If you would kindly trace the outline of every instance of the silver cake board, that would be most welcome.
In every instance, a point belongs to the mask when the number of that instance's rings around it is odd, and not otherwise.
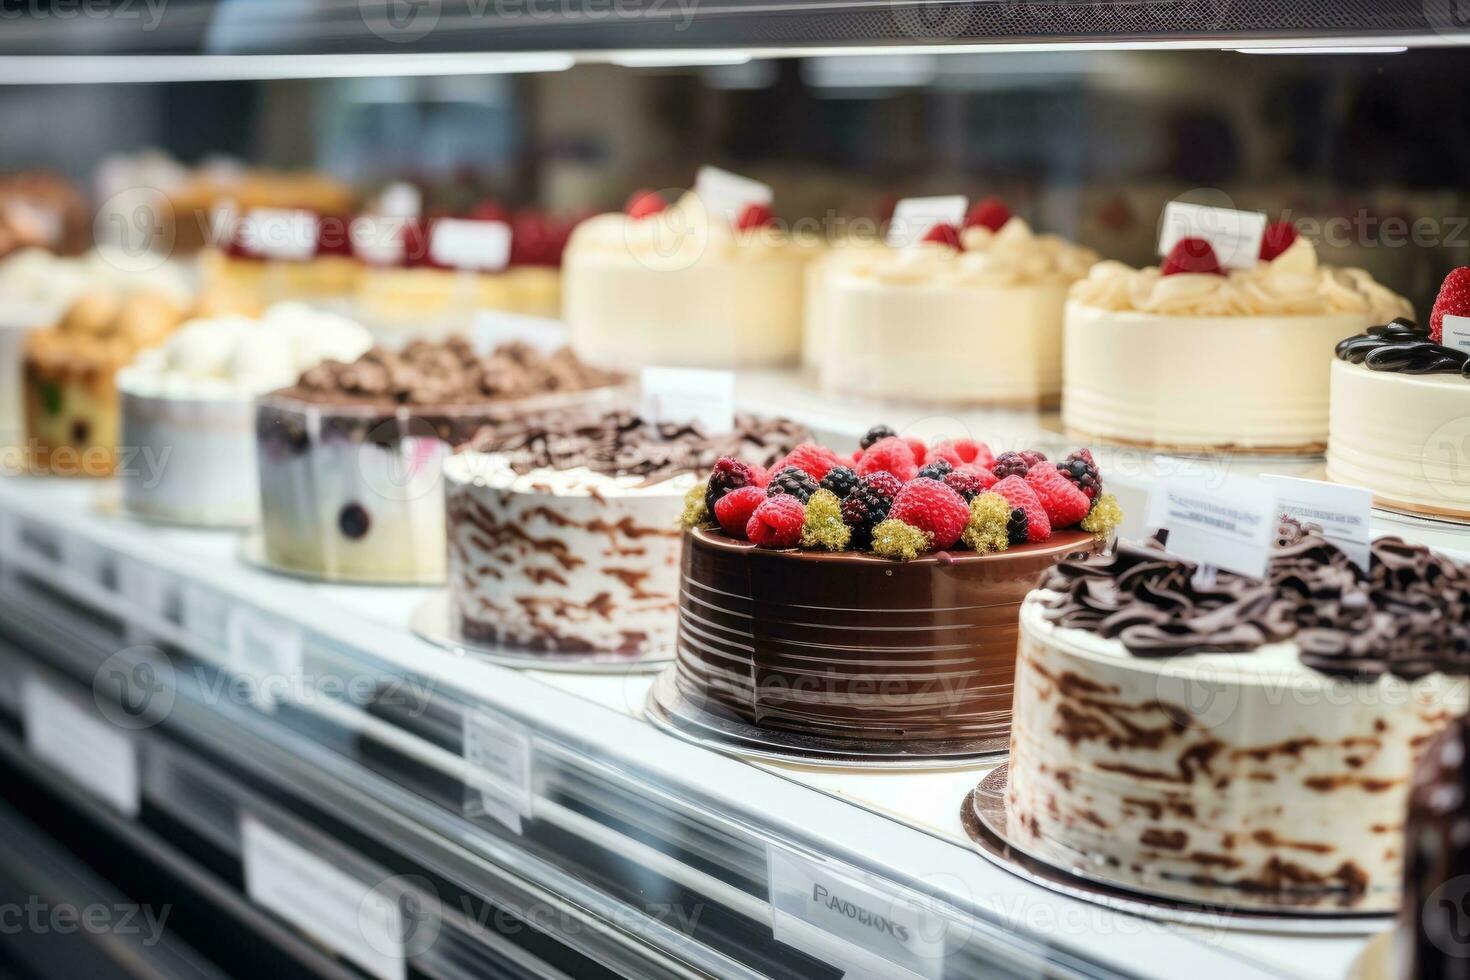
[[[411,620],[411,629],[419,637],[457,654],[513,668],[573,673],[617,673],[646,672],[661,669],[673,658],[672,650],[660,650],[638,656],[632,656],[603,652],[555,652],[533,651],[505,645],[490,644],[464,637],[460,632],[451,611],[448,593],[439,589],[426,598],[416,609]]]
[[[262,531],[256,530],[252,531],[241,539],[239,554],[242,561],[252,566],[271,573],[309,582],[356,585],[398,586],[416,586],[442,585],[444,580],[442,575],[433,576],[389,578],[310,570],[282,564],[267,558]]]
[[[891,742],[875,740],[849,740],[813,737],[761,728],[727,713],[696,703],[679,692],[675,680],[676,668],[669,668],[654,681],[645,705],[644,716],[657,728],[684,741],[729,755],[798,764],[805,767],[908,770],[968,768],[1006,756],[1005,739],[998,747],[978,740]]]
[[[1375,501],[1372,510],[1372,515],[1387,524],[1396,524],[1404,527],[1446,531],[1463,535],[1470,534],[1470,520],[1441,515],[1433,515],[1398,509]]]
[[[1311,908],[1272,899],[1271,895],[1221,887],[1180,883],[1180,887],[1195,889],[1197,901],[1125,886],[1074,868],[1063,868],[1021,845],[1008,831],[1005,796],[1009,765],[1003,764],[987,774],[962,802],[960,816],[966,833],[984,858],[1014,875],[1050,891],[1124,913],[1155,920],[1205,928],[1296,935],[1373,935],[1392,925],[1393,912],[1351,912],[1334,905]]]

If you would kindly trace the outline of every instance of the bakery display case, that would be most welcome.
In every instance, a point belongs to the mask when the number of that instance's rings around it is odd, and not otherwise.
[[[1470,192],[1470,139],[1456,102],[1470,29],[1451,2],[662,2],[519,4],[179,0],[154,10],[102,3],[73,18],[43,4],[0,35],[0,118],[18,138],[0,160],[0,975],[430,977],[1432,977],[1462,961],[1470,651]]]

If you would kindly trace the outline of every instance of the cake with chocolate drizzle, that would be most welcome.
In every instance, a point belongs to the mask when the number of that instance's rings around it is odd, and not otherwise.
[[[276,567],[329,578],[370,582],[440,582],[445,574],[444,496],[440,482],[443,460],[476,435],[487,445],[497,433],[516,430],[527,417],[595,404],[612,405],[631,397],[620,376],[582,364],[568,349],[547,354],[525,344],[508,344],[482,355],[462,336],[439,342],[415,341],[398,351],[375,347],[351,363],[329,360],[305,372],[294,386],[261,397],[255,405],[264,550],[267,561]]]
[[[1396,910],[1403,857],[1402,821],[1413,763],[1431,737],[1466,708],[1465,674],[1470,673],[1470,569],[1394,537],[1373,541],[1369,570],[1360,570],[1315,527],[1285,522],[1265,581],[1219,571],[1212,581],[1154,541],[1119,544],[1110,554],[1059,564],[1023,605],[1006,806],[1017,845],[1055,865],[1158,894],[1230,904],[1263,898],[1273,903],[1328,904],[1355,911]]]
[[[681,533],[677,524],[685,497],[718,457],[734,457],[762,467],[785,455],[806,437],[805,430],[787,421],[738,414],[731,432],[709,432],[697,424],[654,421],[631,410],[539,417],[529,424],[485,430],[443,465],[447,495],[448,575],[451,627],[467,642],[553,657],[559,653],[627,660],[671,655],[675,633]]]

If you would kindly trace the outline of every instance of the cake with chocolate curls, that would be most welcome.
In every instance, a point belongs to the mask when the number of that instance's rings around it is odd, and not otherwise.
[[[1150,893],[1236,905],[1327,905],[1353,911],[1390,911],[1398,907],[1403,853],[1403,816],[1414,761],[1434,734],[1466,709],[1466,677],[1470,670],[1470,570],[1442,556],[1392,537],[1373,541],[1369,569],[1359,569],[1315,528],[1285,522],[1265,581],[1219,571],[1212,580],[1155,542],[1121,544],[1106,556],[1063,562],[1047,573],[1022,608],[1007,801],[1008,821],[1019,847],[1055,865]]]

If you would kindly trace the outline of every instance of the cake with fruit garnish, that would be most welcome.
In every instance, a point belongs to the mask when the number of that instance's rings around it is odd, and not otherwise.
[[[796,362],[801,346],[804,266],[817,251],[780,230],[769,206],[752,203],[732,220],[708,209],[692,191],[671,205],[652,191],[641,191],[631,198],[624,213],[601,214],[578,225],[567,248],[564,266],[564,314],[574,350],[592,363],[625,370],[655,365],[713,368],[773,366]]]
[[[1269,453],[1317,453],[1326,448],[1330,353],[1340,338],[1410,312],[1409,303],[1382,286],[1361,270],[1321,267],[1312,244],[1285,223],[1268,228],[1258,262],[1250,268],[1225,271],[1207,241],[1193,238],[1178,241],[1160,267],[1134,269],[1115,262],[1100,263],[1070,291],[1065,327],[1063,423],[1075,437],[1174,451],[1236,450]]]
[[[1370,489],[1378,506],[1420,514],[1470,520],[1470,345],[1455,347],[1445,333],[1445,317],[1470,317],[1470,266],[1453,270],[1445,280],[1434,305],[1427,331],[1404,317],[1340,341],[1331,368],[1330,424],[1326,468],[1329,479]]]
[[[525,416],[629,398],[619,376],[586,365],[565,349],[548,355],[522,344],[507,344],[483,356],[462,336],[439,342],[413,341],[398,352],[376,346],[351,363],[328,360],[304,372],[295,385],[261,397],[255,405],[264,557],[275,568],[352,581],[442,582],[445,566],[445,521],[441,469],[449,454],[485,428],[520,424]]]
[[[1043,570],[1067,556],[1094,551],[1120,517],[1089,453],[1082,449],[1056,465],[1036,452],[992,454],[985,444],[962,438],[929,446],[880,426],[870,431],[852,456],[809,444],[799,447],[764,474],[730,460],[719,461],[686,517],[674,685],[682,697],[747,725],[834,745],[862,742],[921,752],[941,743],[964,743],[967,752],[1003,749],[1008,733],[1018,605]]]
[[[1097,254],[1054,235],[1038,235],[997,201],[991,198],[974,206],[961,229],[944,223],[934,226],[918,244],[859,261],[833,264],[823,288],[824,344],[816,356],[821,384],[829,391],[906,399],[1027,406],[1056,405],[1061,391],[1063,313],[1068,289],[1097,261]]]
[[[1218,904],[1318,905],[1367,912],[1397,909],[1402,862],[1402,821],[1414,759],[1439,729],[1466,709],[1465,677],[1470,670],[1470,568],[1394,537],[1375,540],[1366,573],[1314,528],[1285,521],[1264,581],[1221,570],[1205,580],[1194,563],[1172,556],[1158,543],[1121,543],[1109,554],[1060,563],[1023,604],[1007,793],[1007,822],[1014,846],[1061,868],[1149,893]]]
[[[627,409],[611,412],[565,413],[486,431],[445,463],[449,551],[448,588],[452,628],[466,641],[532,653],[594,655],[623,660],[671,656],[674,645],[681,533],[678,524],[685,497],[717,460],[761,470],[789,452],[810,435],[791,422],[740,415],[729,433],[709,433],[696,424],[653,421]]]
[[[227,221],[222,217],[217,247],[205,249],[198,258],[203,288],[236,297],[258,307],[285,301],[306,301],[319,302],[345,299],[351,296],[359,276],[359,264],[355,258],[350,215],[311,213],[316,238],[310,248],[287,257],[272,249],[272,240],[287,233],[273,231],[257,234],[251,230],[252,212],[241,212],[241,216]]]

